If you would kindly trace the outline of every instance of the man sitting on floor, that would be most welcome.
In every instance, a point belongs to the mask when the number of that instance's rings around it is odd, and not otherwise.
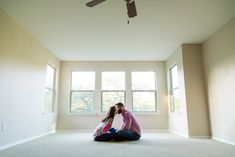
[[[129,111],[124,108],[124,104],[122,103],[118,103],[114,106],[116,106],[116,110],[118,114],[121,114],[122,118],[122,123],[121,127],[117,132],[118,136],[118,140],[122,141],[123,140],[139,140],[141,136],[141,131],[139,123],[134,116],[132,112]]]

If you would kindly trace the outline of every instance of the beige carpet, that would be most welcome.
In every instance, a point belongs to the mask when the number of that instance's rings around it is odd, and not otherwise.
[[[187,139],[176,136],[171,134],[165,133],[145,133],[140,141],[130,142],[96,142],[92,141],[91,134],[85,133],[57,133],[51,135],[10,148],[0,151],[0,157],[235,157],[235,146],[233,146],[221,143],[208,139]]]

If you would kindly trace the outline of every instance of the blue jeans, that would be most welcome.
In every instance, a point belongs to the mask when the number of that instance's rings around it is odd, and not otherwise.
[[[124,130],[120,130],[117,132],[118,136],[118,137],[114,139],[118,141],[129,140],[139,140],[141,136],[137,133],[135,132]]]
[[[99,136],[97,136],[93,139],[96,141],[109,141],[116,138],[118,136],[117,133],[106,133]]]
[[[103,134],[99,136],[97,136],[93,139],[96,141],[109,141],[113,139],[116,139],[118,135],[116,132],[116,129],[115,128],[111,128],[108,133]]]

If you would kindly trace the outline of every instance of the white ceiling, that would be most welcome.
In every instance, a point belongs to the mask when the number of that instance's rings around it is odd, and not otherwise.
[[[235,16],[235,0],[136,0],[138,16],[130,20],[130,24],[128,25],[125,5],[124,0],[109,0],[93,8],[87,8],[84,4],[90,0],[0,0],[0,7],[11,15],[29,32],[34,36],[45,46],[49,49],[62,60],[165,60],[181,43],[201,43],[215,32],[221,27]]]

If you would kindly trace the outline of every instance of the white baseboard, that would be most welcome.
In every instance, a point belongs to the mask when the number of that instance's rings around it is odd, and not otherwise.
[[[20,144],[33,140],[46,136],[50,134],[55,133],[55,131],[51,131],[51,132],[46,133],[35,136],[22,140],[21,140],[14,142],[10,143],[0,146],[0,150],[6,149]]]
[[[189,138],[200,139],[211,139],[211,136],[189,136]]]
[[[180,136],[185,138],[189,138],[189,136],[184,134],[180,133],[170,130],[169,129],[169,133],[176,134],[174,135]]]
[[[183,138],[188,138],[201,139],[211,139],[211,136],[193,136],[187,135],[180,133],[170,130],[169,131],[169,132],[178,136],[185,137]]]
[[[212,137],[213,140],[227,144],[234,145],[235,145],[235,142],[230,141],[221,139],[216,137]]]

